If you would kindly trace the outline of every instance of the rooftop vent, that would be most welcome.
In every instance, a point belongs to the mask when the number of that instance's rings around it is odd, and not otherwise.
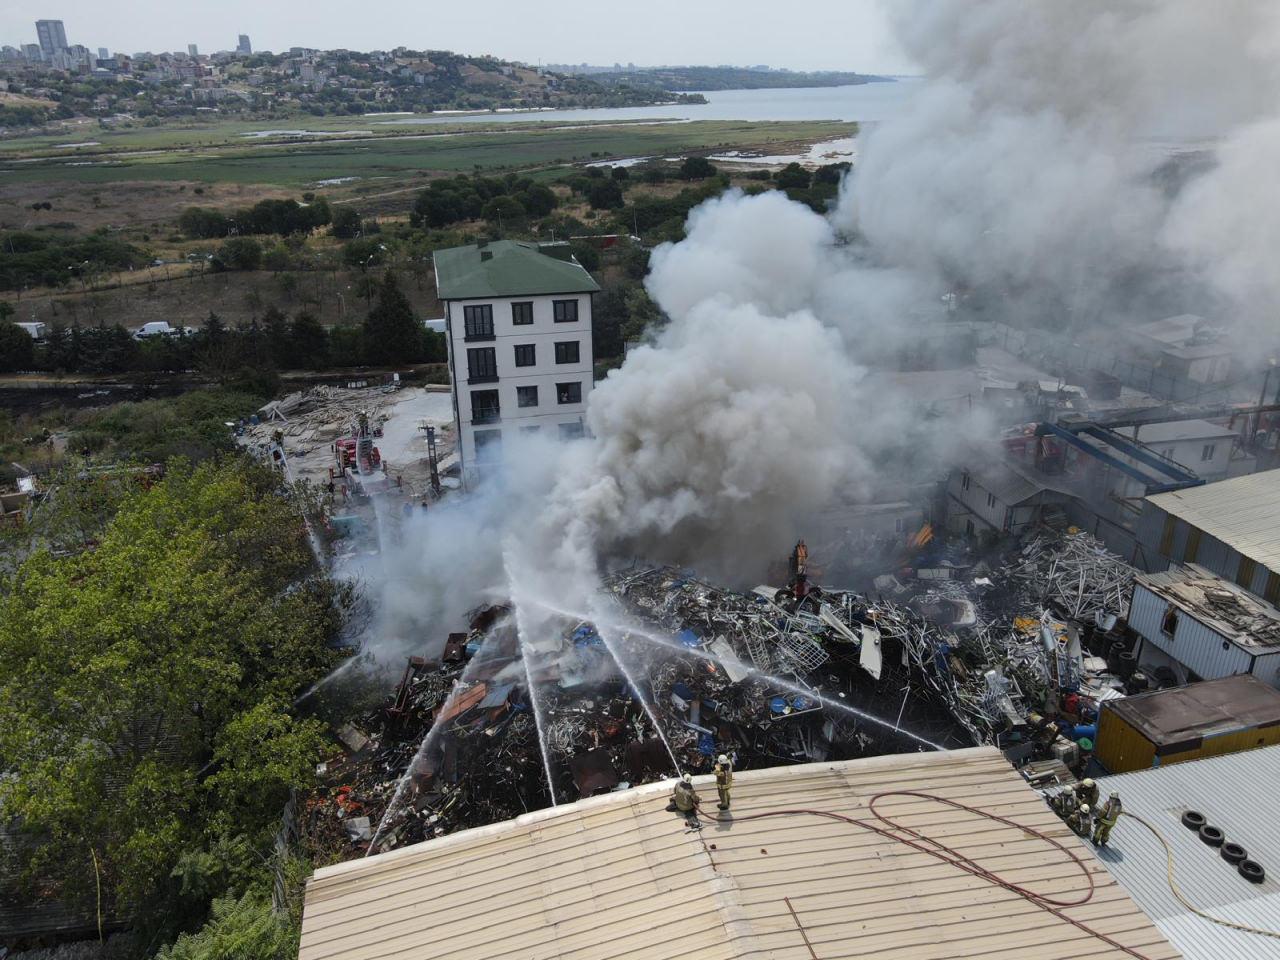
[[[480,254],[480,258],[482,262],[487,261],[492,259],[493,255],[492,251],[486,250],[482,250]]]

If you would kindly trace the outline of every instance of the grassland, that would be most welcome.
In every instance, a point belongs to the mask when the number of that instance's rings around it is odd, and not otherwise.
[[[52,143],[33,139],[0,142],[0,186],[42,183],[103,184],[132,181],[175,181],[230,184],[257,184],[299,188],[341,178],[388,182],[440,173],[526,169],[603,157],[666,155],[695,151],[767,147],[774,153],[780,145],[808,143],[850,135],[854,124],[833,122],[696,121],[667,123],[522,124],[445,129],[395,128],[395,132],[311,140],[278,139],[247,140],[242,134],[266,128],[261,124],[224,124],[204,130],[137,130],[95,136],[101,144],[51,153]],[[341,130],[368,129],[354,121],[343,119]],[[323,123],[305,123],[305,130],[320,130]]]

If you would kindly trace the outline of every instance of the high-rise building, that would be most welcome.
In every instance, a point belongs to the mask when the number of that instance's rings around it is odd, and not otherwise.
[[[59,20],[37,20],[36,26],[39,45],[46,59],[50,57],[57,52],[64,50],[68,47],[63,21]]]
[[[102,47],[98,47],[98,59],[103,60],[110,60],[110,53],[108,48]]]
[[[240,34],[238,38],[237,52],[244,54],[248,54],[252,53],[252,48],[249,36],[245,34]]]
[[[38,62],[44,59],[41,47],[37,44],[22,44],[22,52],[25,59],[31,62]]]
[[[193,43],[189,44],[187,49],[190,57],[194,58],[198,57],[198,45]]]

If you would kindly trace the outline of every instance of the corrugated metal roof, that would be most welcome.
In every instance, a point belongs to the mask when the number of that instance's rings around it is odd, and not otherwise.
[[[833,960],[838,957],[885,960],[1122,958],[1121,952],[1019,896],[917,850],[853,825],[799,814],[746,822],[748,814],[804,807],[866,818],[868,800],[884,791],[917,790],[965,802],[1078,845],[1082,862],[1098,884],[1093,900],[1066,913],[1154,959],[1179,956],[1126,894],[993,748],[942,752],[736,772],[732,823],[708,822],[701,833],[687,832],[679,816],[665,811],[670,784],[657,784],[577,802],[374,857],[320,869],[308,884],[299,960],[410,960],[506,958],[525,960],[663,960],[677,955],[709,960],[755,957],[767,960]],[[1014,827],[921,799],[897,797],[876,805],[886,814],[1018,883],[1064,898],[1085,888],[1080,871],[1062,852]],[[696,781],[704,798],[715,794],[704,776]]]
[[[1173,847],[1176,882],[1190,901],[1215,916],[1253,926],[1280,930],[1280,832],[1277,828],[1275,798],[1280,789],[1280,747],[1270,747],[1097,779],[1103,795],[1117,789],[1124,808],[1136,813],[1157,827]],[[1139,824],[1122,818],[1099,858],[1188,960],[1280,960],[1280,939],[1236,931],[1208,921],[1187,910],[1174,897],[1167,884],[1166,856],[1161,843]],[[1227,840],[1241,844],[1269,872],[1264,884],[1252,885],[1179,821],[1187,809],[1198,810],[1225,832]]]
[[[1280,468],[1245,476],[1146,497],[1152,504],[1223,542],[1240,553],[1273,570],[1280,569]]]
[[[433,255],[438,295],[441,300],[461,300],[593,292],[600,290],[588,272],[575,261],[560,259],[542,251],[537,244],[504,240],[489,242],[482,248],[476,244],[438,250]]]

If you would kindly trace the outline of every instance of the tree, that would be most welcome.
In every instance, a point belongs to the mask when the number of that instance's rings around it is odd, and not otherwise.
[[[704,157],[690,156],[683,161],[680,168],[680,175],[682,179],[689,180],[705,179],[716,175],[718,170],[711,162]]]
[[[361,233],[362,223],[360,215],[356,209],[348,204],[338,207],[332,218],[331,225],[331,232],[334,237],[341,239],[351,239],[356,237]]]
[[[524,220],[526,216],[526,211],[522,204],[513,196],[501,195],[488,200],[483,206],[481,215],[490,225],[499,228],[516,224]]]
[[[807,189],[811,181],[811,174],[796,162],[788,163],[782,170],[777,172],[774,178],[776,184],[784,190],[790,188]]]
[[[30,369],[34,360],[34,344],[31,336],[22,328],[7,320],[0,320],[0,372],[11,372]]]
[[[343,262],[354,268],[359,268],[362,273],[367,271],[369,267],[381,265],[385,262],[386,256],[385,246],[372,238],[362,237],[350,241],[343,246]]]
[[[588,241],[577,240],[571,242],[570,247],[573,255],[580,265],[589,272],[594,272],[600,268],[600,253],[596,246]]]
[[[148,489],[132,483],[93,551],[57,556],[43,550],[30,556],[0,590],[0,702],[5,703],[5,723],[0,726],[0,804],[9,820],[21,822],[32,846],[28,869],[54,881],[59,897],[92,899],[95,876],[102,877],[107,906],[149,918],[157,902],[181,899],[173,871],[185,858],[242,836],[262,846],[276,828],[282,795],[311,781],[319,724],[289,718],[284,705],[334,663],[327,643],[339,624],[333,584],[316,574],[300,521],[292,506],[278,495],[279,478],[266,469],[233,461],[191,468],[173,461],[164,480]]]
[[[294,346],[290,324],[285,314],[277,308],[273,306],[264,313],[262,320],[262,328],[270,360],[276,369],[285,370],[295,367],[298,360]]]
[[[373,363],[412,363],[419,359],[422,348],[422,326],[415,318],[409,302],[398,286],[394,274],[388,269],[379,285],[377,302],[365,321],[363,338],[366,361]]]
[[[327,365],[329,350],[328,334],[325,329],[314,316],[306,312],[299,312],[291,325],[291,338],[297,366],[308,369],[318,369]]]
[[[592,209],[616,209],[622,207],[624,202],[622,190],[618,182],[611,179],[598,179],[590,182],[585,191],[585,195]]]
[[[262,247],[258,241],[250,237],[231,237],[219,249],[214,262],[224,269],[235,270],[257,270],[261,264],[262,256]]]
[[[559,202],[555,193],[548,187],[542,184],[534,184],[517,196],[528,215],[535,217],[542,217],[551,214],[556,208]]]
[[[623,166],[614,166],[611,171],[611,178],[617,181],[625,181],[629,179],[629,172],[627,167]]]

